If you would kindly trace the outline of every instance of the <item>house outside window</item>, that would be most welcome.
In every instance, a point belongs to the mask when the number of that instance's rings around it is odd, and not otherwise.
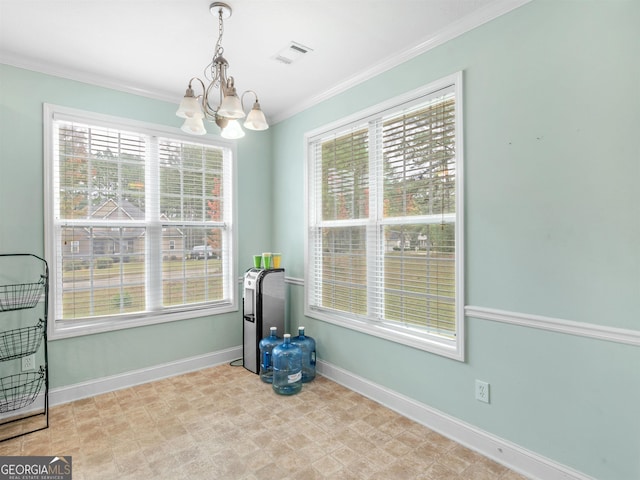
[[[52,337],[62,337],[207,315],[237,310],[234,252],[235,248],[234,150],[229,142],[181,136],[178,130],[54,106],[45,105],[46,146],[46,245],[51,277]],[[216,254],[202,261],[190,260],[188,253],[195,245],[206,245]]]
[[[464,359],[462,163],[462,75],[459,73],[340,121],[307,134],[307,207],[305,291],[305,312],[308,316],[460,360]]]

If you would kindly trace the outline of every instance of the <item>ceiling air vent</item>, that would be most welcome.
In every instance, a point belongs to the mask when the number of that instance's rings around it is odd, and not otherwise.
[[[276,54],[277,55],[273,58],[277,61],[289,65],[297,61],[313,49],[292,41],[289,45]]]

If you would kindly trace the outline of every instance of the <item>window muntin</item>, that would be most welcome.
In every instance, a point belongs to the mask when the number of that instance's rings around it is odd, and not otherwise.
[[[462,293],[461,155],[460,81],[457,75],[434,86],[422,90],[354,120],[308,136],[308,210],[306,290],[305,314],[462,359],[461,339],[463,330]]]
[[[53,333],[83,333],[98,328],[103,330],[233,310],[237,308],[234,288],[233,235],[233,152],[228,144],[187,139],[176,133],[153,129],[147,125],[49,106],[45,111],[50,147],[50,168],[46,168],[48,189],[47,208],[50,218],[47,224],[47,244],[52,257],[52,301],[55,317]],[[209,254],[195,259],[190,253],[195,245],[206,245]]]

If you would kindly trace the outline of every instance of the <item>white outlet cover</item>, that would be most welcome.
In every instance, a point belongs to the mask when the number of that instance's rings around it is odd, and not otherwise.
[[[490,384],[484,381],[476,380],[475,383],[475,398],[479,401],[487,403],[490,403]]]
[[[22,371],[28,371],[33,370],[36,368],[35,363],[35,356],[34,354],[23,357],[22,358]]]

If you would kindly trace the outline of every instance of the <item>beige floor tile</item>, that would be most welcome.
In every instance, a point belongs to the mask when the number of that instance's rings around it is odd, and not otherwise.
[[[50,428],[0,443],[0,455],[72,455],[74,480],[131,479],[177,480],[214,478],[220,480],[301,479],[384,480],[405,479],[446,480],[524,480],[522,476],[340,385],[319,376],[296,396],[280,397],[257,376],[242,368],[225,365],[170,378],[53,407],[50,411]],[[25,427],[13,424],[0,426],[0,434],[20,433]]]

